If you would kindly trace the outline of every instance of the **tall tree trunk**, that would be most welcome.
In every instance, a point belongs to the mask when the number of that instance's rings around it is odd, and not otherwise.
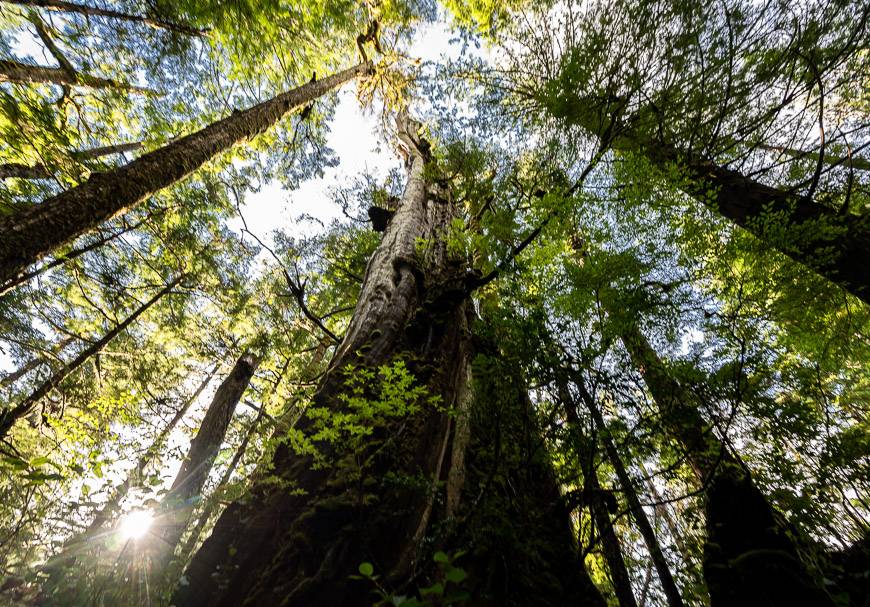
[[[51,178],[54,169],[42,164],[30,165],[19,163],[0,164],[0,181],[10,178],[39,179]],[[130,143],[113,145],[72,152],[70,155],[73,159],[80,160],[92,159],[119,153],[138,150],[143,146],[142,142],[132,142]]]
[[[469,605],[536,607],[563,606],[604,607],[606,602],[587,574],[578,550],[578,543],[570,521],[571,507],[561,492],[539,419],[529,398],[522,371],[523,361],[513,359],[499,348],[499,336],[489,334],[484,322],[478,322],[483,326],[474,333],[479,352],[474,362],[474,379],[468,405],[469,446],[461,504],[456,510],[454,540],[472,548],[468,565],[473,599]]]
[[[582,376],[575,378],[574,384],[580,395],[582,401],[589,411],[596,427],[598,428],[605,451],[613,467],[624,493],[633,517],[648,549],[652,562],[655,567],[670,607],[682,607],[684,602],[662,551],[654,530],[648,519],[635,489],[631,478],[611,438],[603,417],[594,399],[585,386]]]
[[[584,111],[588,107],[601,107],[600,103],[582,99],[566,108],[548,107],[551,112],[603,138],[605,143],[620,151],[641,153],[654,165],[665,170],[675,163],[683,172],[680,187],[687,193],[712,210],[751,232],[761,240],[796,261],[807,266],[865,302],[870,303],[870,265],[863,262],[870,257],[870,217],[839,213],[806,196],[795,195],[766,185],[720,165],[709,159],[700,158],[646,133],[638,125],[649,109],[641,110],[624,124],[613,124],[614,117]],[[771,230],[766,219],[772,214],[784,226],[785,236],[779,228]],[[576,112],[575,107],[585,109]]]
[[[0,82],[29,83],[44,83],[69,86],[80,86],[97,89],[115,89],[147,94],[156,94],[153,90],[107,79],[80,73],[70,74],[65,68],[34,65],[8,60],[0,60]]]
[[[232,459],[228,464],[216,486],[213,493],[218,494],[228,485],[232,476],[245,454],[252,439],[258,430],[265,408],[265,404],[261,404],[260,409],[245,434]],[[197,521],[180,551],[178,559],[182,562],[187,562],[204,529],[220,505],[219,501],[212,498],[200,514]]]
[[[179,553],[179,562],[186,563],[198,542],[203,530],[220,505],[219,501],[215,497],[228,485],[233,474],[247,451],[249,445],[259,429],[261,421],[265,414],[266,408],[271,398],[277,391],[289,366],[291,360],[288,356],[275,382],[267,394],[261,399],[259,410],[246,431],[243,438],[217,484],[206,506],[200,514],[196,523]]]
[[[870,258],[870,217],[840,213],[805,196],[796,195],[766,185],[708,160],[688,157],[672,146],[660,143],[646,142],[640,144],[644,154],[654,164],[662,168],[674,163],[681,167],[686,176],[682,186],[685,191],[707,206],[798,262],[811,268],[865,302],[870,304],[870,266],[863,261]],[[784,240],[779,228],[769,231],[765,218],[773,214],[777,223],[781,222],[787,232]]]
[[[664,424],[683,447],[701,485],[706,487],[705,504],[707,534],[704,552],[704,574],[710,594],[712,607],[737,607],[749,605],[782,606],[804,605],[833,606],[833,601],[823,586],[820,573],[811,569],[803,557],[808,546],[799,540],[800,536],[770,504],[754,483],[748,470],[714,433],[712,427],[703,420],[695,396],[671,376],[666,367],[632,321],[620,323],[621,338],[635,365],[639,369],[658,408]]]
[[[18,404],[0,413],[0,439],[4,438],[17,420],[29,414],[38,403],[54,389],[67,377],[86,362],[90,357],[99,352],[119,334],[132,324],[139,317],[176,286],[180,283],[184,275],[180,275],[165,286],[121,322],[110,330],[99,339],[88,346],[73,360],[54,373],[33,392]]]
[[[321,80],[311,82],[243,111],[239,111],[190,135],[177,139],[163,147],[145,154],[125,165],[104,173],[95,173],[84,183],[48,199],[42,203],[0,218],[0,281],[5,281],[52,250],[109,219],[125,212],[156,192],[182,179],[219,153],[266,130],[292,109],[305,105],[354,78],[370,71],[372,65],[366,62]]]
[[[577,446],[577,453],[583,474],[585,502],[588,506],[601,541],[603,553],[609,570],[614,592],[621,607],[637,607],[637,602],[632,588],[630,576],[626,567],[621,544],[613,526],[595,465],[595,457],[596,449],[592,439],[586,436],[573,399],[565,381],[560,379],[557,386],[560,403]]]
[[[427,179],[436,169],[427,142],[418,135],[418,125],[405,116],[399,118],[399,135],[407,150],[408,180],[402,199],[367,267],[366,275],[351,323],[307,411],[277,448],[268,466],[256,474],[249,495],[226,508],[185,572],[185,584],[179,586],[172,602],[179,607],[247,605],[369,605],[372,601],[370,582],[350,580],[362,561],[371,561],[385,586],[395,589],[431,569],[425,556],[426,537],[442,517],[440,481],[450,477],[464,453],[453,418],[445,412],[462,401],[466,389],[469,361],[468,296],[465,286],[465,267],[448,260],[443,236],[457,211],[445,187]],[[418,387],[426,389],[412,401],[399,403],[372,417],[359,417],[392,388],[391,371],[402,360]],[[359,439],[341,432],[339,440],[318,439],[316,433],[333,428],[331,420],[349,416],[366,429]],[[452,491],[460,483],[453,474]],[[429,396],[439,396],[437,407]]]
[[[5,388],[13,384],[26,374],[47,362],[45,354],[34,357],[16,369],[3,376],[0,380],[0,388]],[[73,337],[67,337],[58,342],[50,351],[51,357],[55,356],[68,346],[73,341]]]
[[[178,33],[195,36],[206,36],[206,30],[202,30],[185,25],[145,16],[133,15],[113,10],[98,8],[61,0],[1,0],[6,3],[37,8],[43,8],[47,10],[60,12],[75,13],[91,17],[104,17],[133,22],[140,23],[156,29],[162,29]]]
[[[200,498],[216,457],[223,442],[235,409],[247,388],[261,359],[250,352],[245,352],[240,357],[229,374],[217,389],[169,491],[161,503],[161,509],[153,530],[156,544],[156,555],[154,559],[155,583],[160,579],[160,572],[165,571],[185,530],[196,503]]]

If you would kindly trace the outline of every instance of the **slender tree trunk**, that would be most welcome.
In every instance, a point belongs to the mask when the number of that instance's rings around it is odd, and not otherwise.
[[[582,400],[589,411],[598,430],[607,456],[613,466],[635,521],[650,554],[651,560],[655,567],[670,607],[680,607],[684,605],[681,594],[671,573],[670,568],[662,551],[654,530],[648,519],[638,496],[631,478],[610,436],[602,415],[594,399],[586,388],[582,377],[576,377],[574,383]]]
[[[7,60],[0,60],[0,82],[31,83],[45,83],[66,86],[80,86],[97,89],[114,89],[146,94],[156,94],[153,90],[107,79],[88,75],[78,72],[73,75],[63,68],[47,67]]]
[[[594,460],[596,450],[591,438],[586,436],[577,412],[575,403],[565,382],[560,380],[558,384],[559,398],[569,426],[575,436],[575,441],[584,479],[584,492],[589,509],[601,540],[603,552],[610,574],[612,585],[620,607],[637,607],[637,603],[632,587],[619,539],[616,533],[605,502]]]
[[[659,409],[663,422],[684,449],[700,483],[706,487],[705,505],[707,535],[704,552],[704,574],[710,594],[712,607],[740,607],[748,605],[769,605],[773,607],[803,605],[834,606],[833,600],[822,585],[820,572],[810,569],[801,556],[805,547],[798,531],[790,527],[781,514],[775,511],[754,483],[748,470],[719,439],[700,415],[697,400],[691,392],[670,376],[668,370],[632,321],[620,323],[621,337],[635,365],[640,371]]]
[[[4,411],[0,415],[0,438],[5,437],[16,421],[29,414],[38,403],[54,389],[67,377],[86,362],[92,356],[100,351],[118,335],[128,327],[140,316],[176,286],[181,280],[182,276],[179,276],[157,292],[153,297],[139,307],[129,316],[84,350],[72,361],[63,366],[44,382],[32,393],[17,405]]]
[[[424,552],[436,522],[445,522],[440,493],[460,455],[450,447],[456,434],[453,418],[444,411],[458,405],[466,389],[470,347],[465,267],[448,260],[443,237],[457,210],[445,187],[427,179],[437,167],[430,157],[429,144],[418,136],[418,125],[405,117],[399,120],[399,135],[407,151],[409,177],[402,199],[367,267],[366,275],[350,325],[307,411],[280,444],[268,465],[255,475],[249,495],[225,508],[212,533],[193,558],[172,601],[177,607],[256,605],[371,605],[371,583],[350,579],[362,561],[371,561],[385,586],[395,589],[433,568]],[[424,395],[404,408],[356,422],[369,428],[359,439],[343,434],[336,441],[315,437],[331,420],[360,411],[348,397],[374,402],[392,384],[384,369],[401,360],[426,393],[441,399],[437,407]],[[353,391],[354,381],[363,381],[362,394]],[[316,460],[309,452],[314,447],[319,455]]]
[[[3,376],[0,380],[0,388],[5,388],[13,384],[26,374],[47,362],[46,356],[35,356],[17,369]],[[65,349],[74,339],[68,336],[56,344],[51,350],[51,355],[56,355]]]
[[[29,165],[19,163],[0,164],[0,180],[11,178],[34,179],[43,179],[50,178],[53,173],[53,169],[43,164]],[[113,145],[78,151],[71,153],[71,157],[77,160],[83,160],[92,159],[114,154],[138,150],[143,146],[142,142],[133,142],[129,143]]]
[[[98,8],[61,0],[1,0],[6,3],[37,8],[43,8],[47,10],[60,12],[75,13],[91,17],[103,17],[110,18],[143,24],[156,29],[162,29],[191,36],[203,36],[207,34],[207,30],[203,30],[165,20],[130,14],[108,9]]]
[[[245,434],[232,459],[227,466],[216,486],[213,494],[219,494],[228,484],[239,463],[244,456],[251,441],[259,427],[266,405],[261,403],[261,407]],[[187,561],[202,534],[203,530],[219,506],[219,501],[212,498],[200,514],[198,519],[179,554],[179,560],[183,562]]]
[[[178,139],[161,148],[145,154],[125,165],[104,173],[95,173],[85,182],[39,204],[0,218],[0,281],[5,281],[46,254],[105,221],[126,212],[152,194],[182,179],[219,153],[266,130],[292,109],[308,104],[330,91],[371,69],[371,64],[366,62],[321,80],[311,82],[243,111],[239,111],[190,135]]]
[[[654,482],[649,477],[645,468],[642,462],[638,462],[641,472],[646,478],[646,486],[649,493],[656,503],[656,513],[660,515],[664,520],[676,547],[684,562],[687,566],[693,559],[692,553],[686,544],[683,536],[683,532],[680,528],[671,509],[657,489]]]
[[[852,157],[853,158],[833,156],[825,152],[822,162],[829,165],[846,167],[850,166],[857,170],[870,171],[870,160],[856,156]],[[814,161],[818,160],[819,152],[808,152],[788,147],[763,144],[759,144],[758,148],[768,151],[780,153],[798,159],[806,158]]]
[[[166,497],[162,500],[160,516],[154,526],[154,534],[159,542],[154,570],[159,572],[165,569],[186,528],[195,504],[200,498],[216,457],[223,442],[235,409],[247,388],[260,362],[260,358],[246,351],[237,361],[230,373],[217,389],[183,462]]]
[[[270,399],[277,391],[285,375],[291,359],[287,358],[274,385],[270,388],[268,396],[264,396],[261,400],[259,409],[256,416],[249,426],[232,459],[227,466],[215,488],[212,495],[193,528],[179,554],[179,562],[184,563],[188,562],[194,548],[199,540],[203,530],[220,504],[214,496],[219,495],[223,488],[227,486],[236,468],[246,453],[251,440],[256,435]]]

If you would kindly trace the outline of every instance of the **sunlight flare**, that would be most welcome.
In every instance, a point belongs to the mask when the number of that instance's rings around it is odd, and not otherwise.
[[[124,539],[138,539],[142,537],[146,534],[153,523],[154,518],[152,512],[145,510],[133,511],[127,514],[122,518],[119,528],[121,534]]]

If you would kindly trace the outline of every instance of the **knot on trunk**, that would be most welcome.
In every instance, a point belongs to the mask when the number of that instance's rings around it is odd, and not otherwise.
[[[368,208],[368,215],[372,224],[372,228],[377,232],[384,232],[396,211],[376,206],[372,206]]]

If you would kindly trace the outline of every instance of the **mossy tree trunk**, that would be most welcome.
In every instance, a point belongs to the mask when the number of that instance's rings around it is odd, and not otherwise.
[[[239,111],[194,133],[175,140],[163,147],[145,154],[122,166],[105,173],[95,173],[85,182],[40,203],[0,217],[0,282],[6,281],[43,256],[107,220],[124,213],[158,191],[175,183],[199,168],[218,154],[265,131],[292,109],[301,107],[371,69],[371,64],[360,64],[320,80],[313,81],[243,111]]]
[[[172,601],[177,607],[248,605],[370,605],[374,600],[371,582],[351,579],[362,562],[371,562],[382,586],[406,595],[432,571],[431,553],[443,524],[454,517],[463,485],[468,428],[462,417],[449,414],[466,399],[471,347],[465,265],[448,259],[444,237],[456,210],[448,188],[431,177],[438,169],[416,123],[402,115],[398,122],[399,136],[406,151],[408,179],[404,193],[368,265],[358,302],[346,334],[304,416],[280,440],[272,458],[258,470],[248,495],[225,508],[211,535],[194,556]],[[346,432],[338,420],[350,421]]]

